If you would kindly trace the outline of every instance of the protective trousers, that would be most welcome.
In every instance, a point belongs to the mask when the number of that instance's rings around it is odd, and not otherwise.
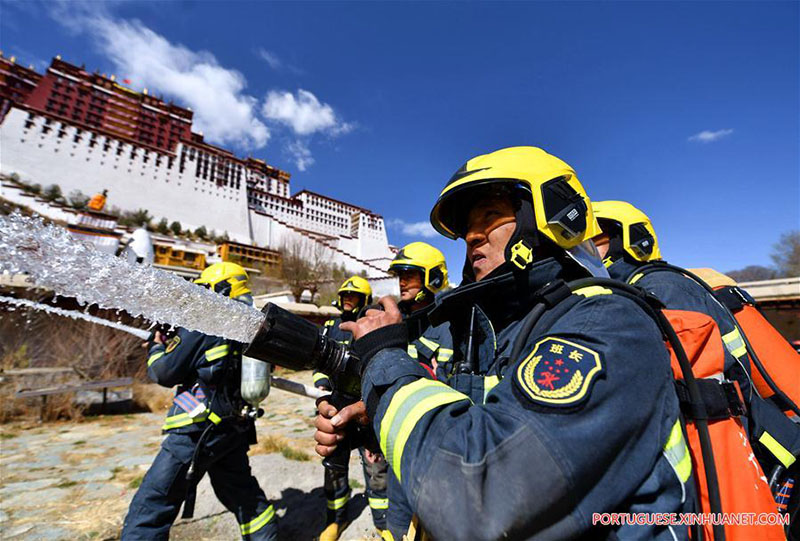
[[[386,529],[386,515],[388,507],[387,490],[387,461],[370,462],[366,458],[364,448],[359,448],[361,457],[366,487],[365,491],[375,527],[381,530]],[[347,503],[350,497],[349,476],[349,471],[338,472],[325,468],[324,489],[327,501],[327,524],[335,523],[342,524],[347,522]]]
[[[193,455],[199,434],[172,434],[166,437],[159,452],[132,501],[123,525],[122,540],[168,540],[170,528],[177,516],[187,492],[186,474]],[[215,450],[202,454],[199,464],[200,476],[207,472],[216,496],[225,507],[236,516],[243,540],[277,540],[277,522],[274,509],[251,473],[247,453],[248,446],[246,435],[233,434],[224,438],[221,445],[214,445]]]

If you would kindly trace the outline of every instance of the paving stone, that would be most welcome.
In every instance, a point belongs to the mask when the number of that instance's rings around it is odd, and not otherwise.
[[[156,455],[155,451],[154,453],[148,455],[144,455],[130,456],[121,460],[116,459],[109,461],[113,466],[118,467],[133,467],[143,465],[150,465],[153,461]]]
[[[69,480],[77,482],[100,481],[104,481],[112,479],[114,475],[111,470],[105,467],[99,467],[84,471],[80,471],[72,473],[68,477]]]
[[[33,530],[26,532],[26,538],[40,540],[56,540],[75,539],[75,533],[67,529],[61,527],[48,525],[41,525],[35,527]]]
[[[81,487],[80,498],[82,500],[106,499],[110,498],[117,497],[123,492],[120,488],[110,483],[87,483]]]
[[[39,489],[55,485],[61,482],[62,478],[45,478],[36,480],[11,483],[4,485],[0,490],[0,496],[10,496],[22,492]]]
[[[49,452],[46,454],[36,455],[33,461],[30,462],[26,465],[30,468],[35,468],[52,467],[62,465],[64,462],[62,458],[60,453],[56,454]]]
[[[33,525],[29,524],[25,524],[27,525],[22,525],[11,528],[4,532],[4,539],[10,539],[16,536],[20,536],[33,529]]]
[[[64,499],[68,498],[69,491],[64,489],[56,488],[48,488],[43,490],[39,490],[34,493],[24,492],[13,495],[3,499],[3,507],[7,510],[12,510],[17,507],[31,507],[59,501],[67,501]]]

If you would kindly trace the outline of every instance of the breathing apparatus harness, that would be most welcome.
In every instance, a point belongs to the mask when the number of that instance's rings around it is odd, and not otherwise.
[[[722,513],[718,478],[708,426],[709,415],[697,379],[693,374],[691,364],[675,331],[661,310],[664,306],[658,299],[639,288],[607,278],[588,277],[568,282],[558,279],[539,289],[534,295],[534,306],[522,321],[519,333],[513,343],[510,356],[497,359],[501,366],[520,358],[531,334],[543,315],[580,289],[593,286],[603,287],[633,301],[647,313],[659,327],[663,337],[673,348],[683,376],[688,395],[692,419],[697,427],[703,459],[711,513]],[[470,327],[474,327],[475,304],[497,292],[509,287],[519,280],[515,272],[509,272],[459,287],[454,293],[437,300],[435,304],[427,308],[427,317],[433,326],[451,318],[471,305],[471,322]],[[475,346],[471,345],[474,331],[470,330],[467,346],[467,357],[461,373],[475,373]],[[725,541],[724,528],[721,524],[713,526],[715,541]]]
[[[800,408],[781,390],[770,376],[735,317],[725,303],[720,301],[716,293],[708,284],[695,274],[688,270],[665,262],[659,261],[639,267],[626,278],[626,282],[630,282],[634,276],[647,274],[661,270],[667,270],[681,274],[691,279],[706,290],[723,310],[742,338],[748,353],[756,368],[775,395],[796,414],[800,417]],[[752,300],[745,299],[749,304]]]

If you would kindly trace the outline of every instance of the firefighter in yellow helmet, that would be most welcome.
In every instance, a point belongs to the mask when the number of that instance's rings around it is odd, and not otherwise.
[[[352,338],[351,334],[340,329],[342,322],[355,321],[361,311],[372,302],[372,290],[368,281],[360,276],[352,276],[343,282],[337,293],[336,305],[341,311],[341,316],[325,321],[323,333],[341,343],[349,344]],[[327,501],[326,526],[320,536],[320,541],[332,541],[338,539],[347,522],[347,505],[350,498],[349,471],[337,471],[331,468],[325,468],[324,489]],[[386,463],[382,456],[372,454],[362,448],[358,450],[361,455],[368,503],[370,507],[375,526],[380,532],[385,529],[388,501],[386,495]],[[313,375],[314,383],[318,388],[327,391],[332,390],[332,383],[326,374],[315,370]]]
[[[791,421],[781,410],[790,404],[797,407],[785,393],[784,388],[791,394],[798,387],[797,368],[800,357],[787,350],[785,340],[778,336],[771,346],[760,354],[749,348],[743,337],[751,335],[751,329],[741,327],[732,313],[742,308],[743,303],[755,303],[747,293],[737,288],[726,288],[716,292],[699,277],[691,272],[663,261],[656,232],[649,217],[630,203],[622,201],[593,202],[593,208],[602,232],[595,241],[612,278],[637,285],[657,297],[668,309],[699,312],[710,316],[719,327],[725,352],[725,382],[720,376],[715,383],[738,386],[745,403],[739,410],[747,413],[742,424],[748,428],[751,445],[767,478],[780,480],[786,470],[793,477],[792,468],[800,454],[800,425]],[[784,377],[790,364],[795,365],[794,376]],[[774,390],[765,383],[764,372],[773,383]],[[761,396],[773,396],[767,401]]]
[[[573,169],[561,160],[535,147],[512,147],[471,159],[450,178],[431,213],[432,225],[447,237],[465,240],[466,254],[462,285],[439,299],[429,318],[449,320],[454,340],[454,362],[461,373],[495,383],[480,396],[470,395],[436,381],[405,352],[407,333],[396,304],[387,298],[380,299],[385,311],[371,311],[357,321],[342,326],[354,335],[353,349],[366,364],[362,379],[362,395],[370,421],[390,465],[418,517],[418,523],[436,539],[621,538],[687,539],[687,530],[660,525],[618,525],[602,528],[592,522],[593,514],[608,512],[682,512],[691,506],[691,469],[681,457],[686,451],[667,353],[659,327],[635,301],[599,286],[572,291],[559,281],[607,275],[589,240],[599,232],[589,198]],[[334,431],[317,430],[317,451],[326,457],[334,448],[343,423],[331,421]]]
[[[448,273],[444,255],[440,250],[424,242],[412,242],[401,249],[390,264],[388,272],[398,277],[400,292],[399,308],[404,315],[409,315],[415,311],[423,309],[434,302],[436,295],[448,288]],[[430,326],[425,318],[416,321],[415,329],[410,329],[408,352],[411,356],[436,371],[439,365],[450,361],[452,354],[452,340],[450,336],[449,327],[446,323],[437,327]]]
[[[437,294],[441,293],[449,287],[448,272],[444,255],[440,250],[424,242],[413,242],[406,245],[397,253],[388,270],[392,274],[398,277],[400,290],[400,301],[397,305],[405,317],[416,311],[424,309],[433,303]],[[409,326],[409,343],[407,347],[408,355],[449,384],[457,382],[452,370],[453,343],[448,322],[432,327],[425,318],[415,320],[413,327]],[[387,513],[387,528],[395,539],[401,539],[411,523],[413,513],[399,482],[393,473],[389,471],[388,484],[389,507]]]
[[[248,285],[248,276],[244,268],[237,264],[232,262],[222,262],[213,264],[208,267],[202,272],[200,277],[193,281],[194,283],[206,286],[215,292],[252,306],[253,302],[251,292]]]
[[[215,493],[230,512],[235,513],[243,539],[277,540],[277,522],[275,512],[250,470],[247,452],[250,445],[256,443],[254,419],[240,415],[245,405],[241,397],[241,362],[243,344],[230,340],[180,328],[175,335],[165,341],[158,332],[149,344],[148,375],[155,382],[166,387],[178,386],[163,429],[167,435],[158,454],[132,501],[123,525],[122,540],[167,539],[170,529],[183,503],[184,517],[191,517],[197,485],[203,473],[208,473]],[[252,306],[246,270],[234,263],[224,262],[210,265],[195,282],[217,293]],[[189,480],[186,473],[193,461],[198,474]]]

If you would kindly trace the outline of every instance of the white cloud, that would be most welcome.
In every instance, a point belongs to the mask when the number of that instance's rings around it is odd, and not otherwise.
[[[303,172],[314,163],[314,160],[310,150],[306,142],[299,139],[289,143],[287,146],[287,151],[292,157],[299,171]]]
[[[270,51],[263,48],[259,48],[256,52],[260,58],[264,60],[273,70],[278,70],[282,67],[282,63],[278,55]]]
[[[326,133],[330,135],[338,135],[346,133],[352,130],[352,124],[342,121],[331,106],[322,102],[311,92],[299,88],[295,94],[287,91],[270,91],[266,96],[262,109],[262,113],[266,118],[280,123],[288,127],[297,135],[306,136],[318,133]]]
[[[704,130],[693,135],[688,138],[688,141],[692,142],[707,143],[715,142],[716,141],[730,135],[735,131],[732,129],[721,129],[714,131]]]
[[[432,238],[438,236],[438,234],[429,221],[411,222],[407,222],[401,219],[392,219],[387,222],[388,227],[396,229],[401,231],[401,233],[407,236],[413,236],[425,238]]]
[[[191,107],[194,112],[194,128],[203,132],[207,140],[221,144],[236,144],[246,148],[262,148],[270,138],[269,128],[257,117],[257,99],[245,93],[246,79],[238,71],[221,66],[213,54],[205,51],[194,51],[180,44],[175,44],[145,26],[138,20],[131,21],[115,19],[104,9],[92,9],[94,4],[70,3],[56,4],[52,15],[67,28],[80,33],[88,33],[97,46],[113,62],[119,79],[128,78],[136,88],[145,87],[175,99],[181,104]]]

